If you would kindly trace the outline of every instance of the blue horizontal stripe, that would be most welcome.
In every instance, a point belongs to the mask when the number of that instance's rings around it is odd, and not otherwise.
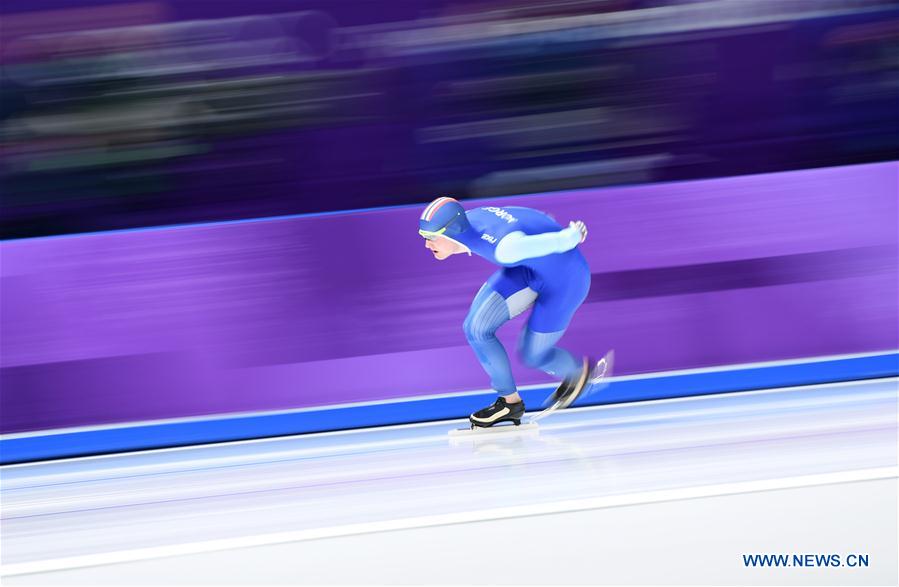
[[[339,430],[461,418],[492,402],[495,397],[493,393],[471,395],[411,399],[378,404],[336,407],[285,413],[274,413],[162,423],[150,423],[92,430],[48,432],[43,435],[0,439],[0,464],[7,464],[81,456]],[[899,376],[899,351],[868,356],[817,360],[799,363],[738,368],[708,372],[650,375],[637,379],[614,381],[599,393],[577,402],[576,406],[598,405],[731,392]],[[537,409],[554,386],[548,386],[520,392],[526,403]]]

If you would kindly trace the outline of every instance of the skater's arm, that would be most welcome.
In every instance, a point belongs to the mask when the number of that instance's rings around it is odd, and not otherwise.
[[[561,253],[574,248],[586,238],[587,231],[585,225],[580,221],[571,223],[567,228],[560,231],[533,235],[527,235],[519,231],[508,234],[498,242],[495,252],[496,259],[502,263],[515,263],[524,259],[540,257],[556,253]]]

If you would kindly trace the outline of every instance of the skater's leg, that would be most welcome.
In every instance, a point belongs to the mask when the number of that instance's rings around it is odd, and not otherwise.
[[[590,282],[589,272],[585,272],[577,279],[572,278],[561,284],[546,284],[536,301],[533,312],[519,340],[518,353],[521,360],[528,366],[542,370],[547,373],[564,379],[582,369],[582,361],[577,360],[572,354],[556,345],[567,329],[575,312],[586,298]]]
[[[555,345],[563,335],[566,330],[561,330],[553,332],[537,332],[526,326],[521,336],[518,349],[519,356],[523,363],[530,367],[539,369],[551,375],[564,379],[569,377],[581,370],[582,364],[570,352]]]
[[[463,326],[466,338],[473,349],[479,361],[491,379],[491,386],[511,403],[520,401],[512,374],[508,355],[495,334],[500,326],[532,305],[537,294],[528,289],[520,272],[513,269],[503,269],[494,274],[477,294]]]
[[[465,336],[491,381],[491,386],[502,395],[516,393],[516,388],[512,375],[507,353],[495,334],[496,330],[510,318],[505,300],[500,294],[485,286],[478,294],[463,325]]]
[[[578,360],[571,353],[557,345],[570,323],[575,312],[586,298],[590,284],[589,270],[585,266],[582,271],[570,275],[562,282],[545,284],[535,304],[534,310],[520,339],[518,349],[520,357],[525,364],[540,369],[549,374],[562,378],[563,382],[550,398],[552,401],[560,400],[565,408],[576,399],[586,387],[591,369],[591,361],[588,357]]]

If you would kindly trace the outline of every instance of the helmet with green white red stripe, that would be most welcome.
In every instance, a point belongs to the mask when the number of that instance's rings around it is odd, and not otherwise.
[[[419,222],[419,234],[428,240],[440,236],[445,236],[451,238],[468,230],[470,226],[463,207],[457,200],[449,197],[439,197],[430,203],[421,214]]]

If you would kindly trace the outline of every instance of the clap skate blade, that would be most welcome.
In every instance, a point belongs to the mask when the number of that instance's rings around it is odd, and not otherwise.
[[[508,424],[498,424],[491,427],[480,427],[472,425],[467,428],[454,429],[449,431],[450,436],[456,437],[511,434],[526,432],[532,432],[538,430],[538,425],[533,422],[527,422],[522,424],[519,419],[518,423]]]

